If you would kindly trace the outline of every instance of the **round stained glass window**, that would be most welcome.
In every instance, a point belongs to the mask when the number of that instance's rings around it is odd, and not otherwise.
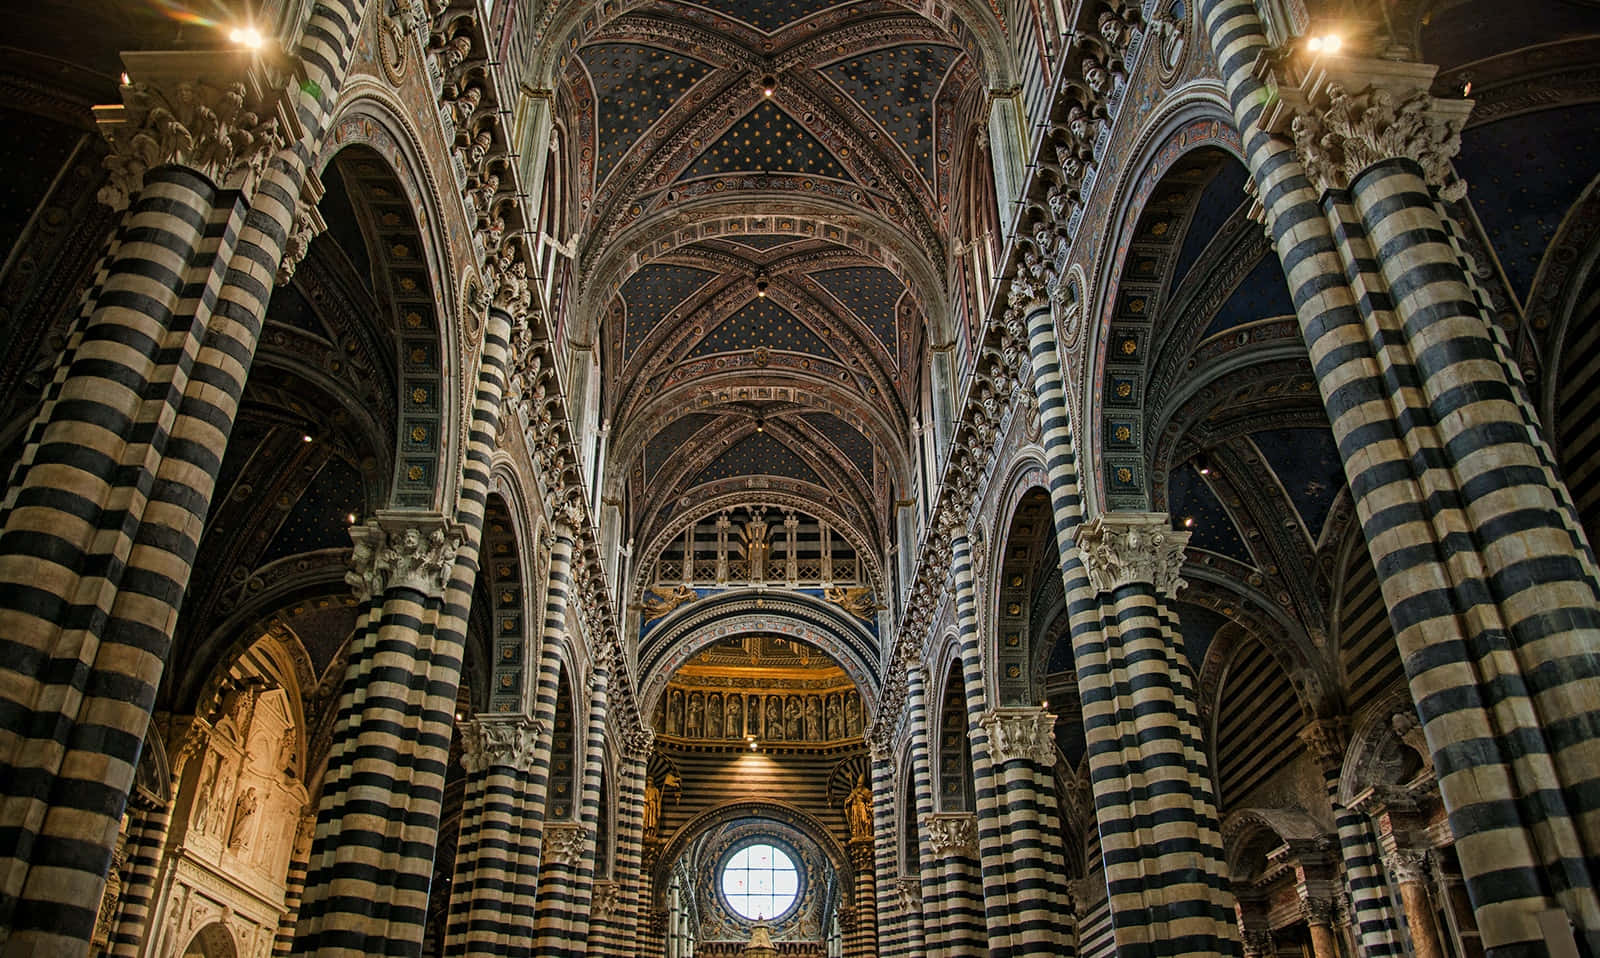
[[[722,893],[729,907],[740,916],[752,920],[782,918],[793,908],[798,897],[800,877],[796,864],[784,850],[765,842],[757,842],[742,847],[730,856],[723,868],[721,879]]]

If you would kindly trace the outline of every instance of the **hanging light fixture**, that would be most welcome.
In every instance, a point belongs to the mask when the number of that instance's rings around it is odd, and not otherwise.
[[[755,283],[756,293],[759,298],[766,298],[770,284],[769,280],[764,272],[758,272],[756,276]]]
[[[777,78],[772,74],[767,74],[762,77],[760,81],[763,95],[770,98],[774,95],[777,84]]]

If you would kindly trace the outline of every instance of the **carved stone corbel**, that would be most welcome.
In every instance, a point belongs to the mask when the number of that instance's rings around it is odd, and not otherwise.
[[[1109,593],[1122,586],[1135,583],[1151,583],[1159,594],[1170,597],[1187,584],[1179,575],[1189,534],[1172,530],[1167,515],[1160,513],[1110,513],[1091,520],[1080,528],[1077,538],[1091,582],[1098,592]]]

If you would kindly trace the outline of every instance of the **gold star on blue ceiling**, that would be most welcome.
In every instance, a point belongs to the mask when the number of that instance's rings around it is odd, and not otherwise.
[[[844,171],[818,140],[774,104],[763,102],[739,121],[697,159],[683,175],[683,179],[734,172],[765,172],[808,174],[844,179]]]
[[[803,353],[827,359],[836,359],[835,355],[818,335],[785,308],[767,299],[754,299],[719,325],[695,347],[689,358],[696,358],[717,353],[743,351],[763,347]]]
[[[596,167],[597,182],[603,182],[633,143],[685,92],[711,70],[707,64],[679,54],[660,49],[629,44],[599,44],[582,49],[580,56],[591,77],[597,98],[598,152]]]

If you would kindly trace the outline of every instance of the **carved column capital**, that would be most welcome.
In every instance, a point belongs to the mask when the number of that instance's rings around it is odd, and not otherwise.
[[[548,822],[545,826],[543,841],[543,860],[547,862],[555,862],[571,867],[578,867],[581,863],[590,833],[582,824],[575,822]]]
[[[1091,582],[1098,592],[1109,593],[1119,587],[1134,583],[1152,583],[1159,594],[1170,597],[1187,584],[1179,575],[1189,534],[1172,530],[1166,513],[1107,513],[1089,521],[1080,528],[1077,538]]]
[[[976,816],[971,813],[932,813],[923,817],[922,826],[928,837],[930,849],[937,855],[961,854],[976,857],[978,853]]]
[[[1347,746],[1347,737],[1345,723],[1342,718],[1312,720],[1298,735],[1316,762],[1324,769],[1337,766],[1342,763]]]
[[[509,719],[478,718],[463,724],[460,730],[463,745],[462,762],[464,768],[471,773],[480,773],[493,766],[527,769],[537,741],[539,730],[537,723],[524,719]]]
[[[1276,945],[1269,929],[1241,929],[1241,941],[1243,953],[1247,958],[1269,958],[1276,955]]]
[[[1330,926],[1334,925],[1338,916],[1338,906],[1335,899],[1323,897],[1302,897],[1301,901],[1303,913],[1308,924]]]
[[[998,763],[1027,758],[1043,768],[1054,768],[1056,753],[1054,734],[1055,716],[1043,707],[997,708],[988,712],[980,719],[980,724],[988,734],[992,758]]]
[[[222,188],[250,189],[274,153],[300,133],[279,78],[260,58],[233,51],[135,52],[122,54],[131,81],[121,87],[122,104],[95,107],[96,120],[111,148],[104,162],[110,176],[96,197],[114,210],[123,211],[143,189],[145,173],[157,167],[173,163],[194,169]]]
[[[655,734],[654,730],[643,726],[629,730],[625,735],[624,742],[627,755],[631,758],[646,759],[652,753]]]
[[[1385,159],[1403,157],[1419,163],[1427,180],[1449,201],[1464,197],[1467,185],[1455,177],[1449,161],[1459,153],[1461,132],[1474,104],[1471,100],[1435,98],[1428,92],[1438,67],[1425,64],[1349,56],[1327,56],[1317,59],[1297,84],[1272,75],[1269,79],[1279,95],[1262,122],[1270,131],[1289,135],[1310,179],[1320,190],[1343,189],[1364,170]]]
[[[365,602],[392,587],[409,588],[429,596],[441,596],[448,584],[456,556],[464,540],[464,531],[461,526],[436,513],[416,513],[401,511],[380,511],[377,517],[349,530],[353,543],[346,580],[360,601]]]
[[[1383,858],[1386,867],[1398,884],[1426,882],[1429,870],[1429,851],[1421,848],[1395,848],[1384,853]]]

